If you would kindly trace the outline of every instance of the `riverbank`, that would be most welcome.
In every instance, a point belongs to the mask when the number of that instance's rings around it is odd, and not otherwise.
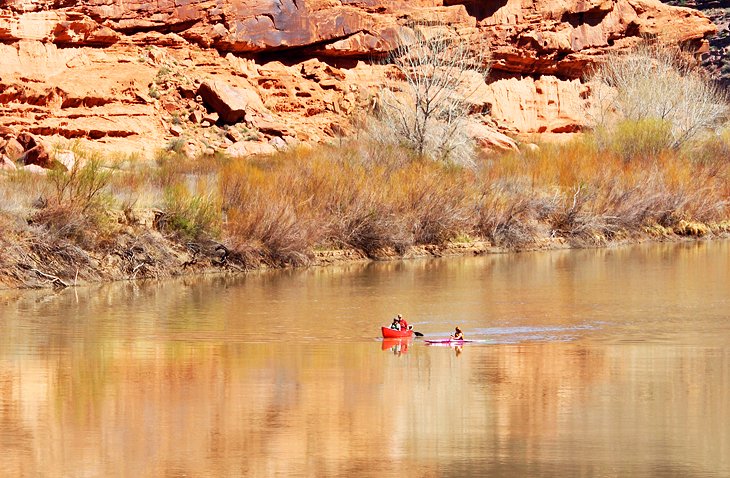
[[[565,248],[603,247],[629,243],[727,237],[730,233],[730,167],[725,154],[725,143],[690,151],[662,151],[654,156],[632,158],[602,149],[586,138],[566,144],[542,146],[521,152],[479,156],[470,168],[416,158],[406,150],[363,141],[333,146],[294,149],[268,157],[234,160],[221,156],[188,159],[171,148],[161,152],[153,165],[130,159],[105,160],[83,150],[72,151],[75,161],[69,168],[58,168],[44,174],[16,171],[0,173],[0,288],[66,287],[87,283],[221,272],[239,273],[257,269],[317,266],[347,262]]]
[[[167,278],[208,274],[242,274],[248,271],[289,267],[322,267],[369,261],[405,260],[429,258],[511,253],[524,251],[585,248],[560,237],[546,237],[518,249],[497,246],[486,240],[473,240],[466,242],[411,246],[401,253],[391,248],[385,248],[370,254],[354,248],[313,251],[306,265],[294,266],[268,263],[262,259],[255,267],[216,241],[182,242],[166,236],[153,228],[129,225],[102,251],[87,251],[72,243],[54,240],[46,243],[42,238],[30,236],[4,236],[0,241],[3,251],[0,255],[0,289],[32,289],[73,287],[104,282]],[[656,226],[592,246],[597,247],[609,247],[646,242],[673,242],[730,238],[730,224],[710,225],[696,223],[680,225],[674,229]]]

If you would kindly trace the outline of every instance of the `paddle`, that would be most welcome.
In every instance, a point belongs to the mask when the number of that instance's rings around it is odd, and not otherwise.
[[[415,331],[414,330],[414,335],[417,337],[423,337],[424,335],[425,334]]]

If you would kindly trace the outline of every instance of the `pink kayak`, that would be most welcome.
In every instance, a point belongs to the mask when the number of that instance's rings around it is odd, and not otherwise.
[[[473,342],[475,342],[471,340],[467,340],[441,339],[438,339],[434,340],[424,340],[425,343],[430,344],[435,344],[460,345],[466,343]]]

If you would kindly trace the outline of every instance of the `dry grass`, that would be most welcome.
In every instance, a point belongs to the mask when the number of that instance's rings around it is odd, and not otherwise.
[[[301,263],[307,260],[306,252],[316,247],[354,247],[373,255],[388,247],[402,253],[409,245],[443,243],[470,227],[473,210],[470,200],[475,191],[467,185],[468,171],[446,167],[426,161],[413,161],[402,165],[394,154],[395,164],[360,156],[361,149],[323,147],[317,150],[297,150],[264,163],[245,161],[232,164],[222,169],[221,184],[223,203],[228,215],[227,231],[238,249],[261,249],[265,256],[276,262]]]
[[[237,162],[222,170],[221,193],[229,217],[225,230],[234,244],[248,251],[261,251],[275,263],[307,263],[307,252],[319,247],[354,247],[376,256],[385,248],[401,252],[416,244],[443,244],[459,236],[481,237],[506,248],[521,249],[548,239],[561,237],[576,245],[594,245],[639,234],[652,224],[672,228],[684,220],[710,224],[728,219],[729,166],[721,159],[699,162],[674,150],[657,151],[656,157],[627,162],[623,153],[601,151],[591,137],[564,145],[545,145],[534,153],[516,153],[484,159],[476,169],[445,166],[412,158],[404,162],[396,150],[391,161],[379,156],[375,161],[362,145],[292,151],[269,161]]]
[[[682,220],[692,220],[707,223],[721,221],[728,217],[729,165],[723,157],[699,161],[680,152],[663,150],[654,159],[646,158],[639,162],[625,160],[621,153],[600,150],[589,137],[564,145],[543,145],[537,153],[514,154],[491,159],[489,165],[481,170],[482,182],[485,186],[480,207],[479,232],[494,242],[512,248],[521,248],[545,237],[564,237],[575,245],[598,244],[636,234],[652,223],[672,228]]]
[[[373,257],[404,252],[412,245],[442,245],[459,239],[484,240],[511,250],[539,247],[548,241],[561,240],[576,246],[598,245],[639,236],[663,237],[678,235],[698,237],[730,233],[730,161],[721,152],[726,145],[722,136],[714,139],[711,146],[690,150],[659,149],[654,156],[627,160],[623,151],[604,151],[588,136],[564,145],[541,145],[536,151],[475,158],[475,167],[456,167],[415,157],[409,149],[381,148],[375,143],[356,141],[335,146],[293,149],[271,157],[235,161],[220,157],[191,161],[169,154],[153,166],[130,162],[103,168],[92,160],[77,171],[40,176],[15,173],[0,175],[0,224],[6,237],[14,237],[16,263],[45,261],[61,274],[71,274],[78,263],[90,270],[93,251],[114,251],[120,258],[137,249],[123,242],[117,229],[124,227],[109,219],[108,209],[140,207],[140,198],[163,213],[155,226],[183,250],[217,249],[222,242],[228,264],[236,261],[245,267],[307,265],[319,248],[356,248]],[[164,265],[133,260],[122,273],[135,274],[164,269]],[[6,252],[0,259],[6,265],[10,259]],[[93,278],[88,271],[81,276]]]

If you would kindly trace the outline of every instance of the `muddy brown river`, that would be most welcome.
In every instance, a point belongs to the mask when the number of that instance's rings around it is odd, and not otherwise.
[[[730,241],[717,241],[348,265],[337,267],[98,286],[60,291],[0,291],[0,477],[483,477],[730,477]],[[457,324],[473,342],[459,347],[426,345],[422,339],[382,341],[379,328],[400,312],[428,339],[447,337]]]

